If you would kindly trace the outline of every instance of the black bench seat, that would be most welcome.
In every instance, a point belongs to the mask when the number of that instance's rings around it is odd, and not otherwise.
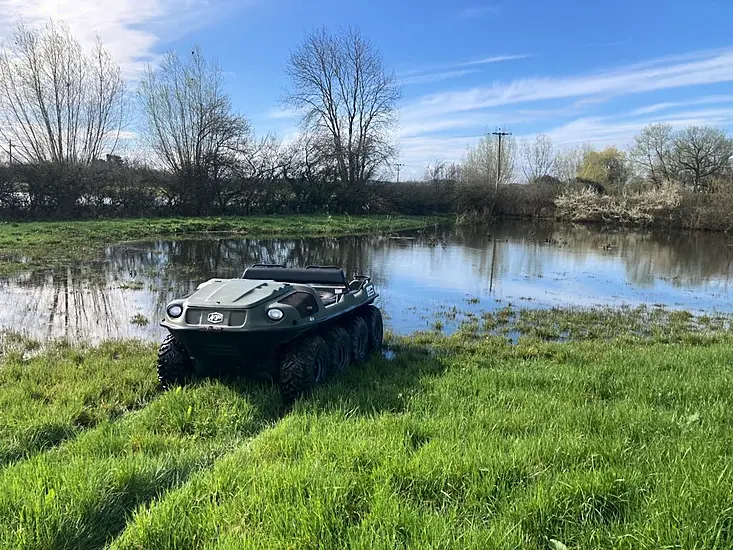
[[[273,280],[279,282],[298,284],[314,284],[348,288],[349,284],[343,269],[336,267],[309,266],[305,268],[289,268],[284,266],[274,265],[255,265],[245,269],[242,278],[253,280]]]

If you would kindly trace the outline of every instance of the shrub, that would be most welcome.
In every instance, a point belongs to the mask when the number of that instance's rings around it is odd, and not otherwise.
[[[643,191],[619,195],[600,195],[589,189],[574,190],[561,194],[555,201],[556,209],[556,217],[561,220],[576,222],[602,222],[641,225],[668,224],[672,222],[681,203],[683,193],[680,187],[672,184],[656,189],[648,189]]]
[[[675,214],[674,219],[670,222],[679,227],[690,229],[699,229],[721,231],[733,231],[733,186],[721,186],[716,193],[696,193],[688,190],[683,193],[681,203]]]

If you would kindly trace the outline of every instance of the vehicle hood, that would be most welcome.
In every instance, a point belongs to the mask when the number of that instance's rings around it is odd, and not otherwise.
[[[211,307],[250,308],[273,299],[287,291],[290,285],[273,281],[234,279],[212,279],[198,286],[197,290],[186,299],[187,307]]]

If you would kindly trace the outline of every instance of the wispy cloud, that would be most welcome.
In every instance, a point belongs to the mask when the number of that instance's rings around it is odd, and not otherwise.
[[[399,74],[400,82],[406,85],[432,83],[457,78],[478,72],[478,67],[484,65],[528,58],[531,54],[512,54],[487,57],[429,68],[421,69],[413,69]]]
[[[430,162],[437,160],[457,160],[463,157],[469,147],[473,145],[479,138],[481,134],[472,134],[468,136],[436,139],[429,137],[414,137],[402,139],[399,144],[400,152],[400,162],[404,163],[407,169],[405,173],[416,175]]]
[[[547,100],[598,96],[611,97],[674,88],[733,81],[733,49],[712,56],[681,63],[643,68],[624,69],[582,76],[568,77],[528,78],[516,80],[507,84],[497,83],[489,87],[478,87],[461,91],[438,93],[422,97],[407,107],[406,111],[418,111],[427,116],[475,110],[485,108]]]
[[[733,95],[712,95],[693,99],[681,101],[659,103],[639,108],[632,111],[630,115],[642,115],[684,107],[699,105],[722,104],[733,103]]]
[[[483,58],[475,60],[460,63],[455,66],[460,67],[483,65],[515,60],[525,59],[533,56],[529,54],[516,54],[514,55],[503,55]]]
[[[490,15],[497,14],[500,10],[499,5],[491,4],[490,5],[472,6],[467,7],[460,10],[459,14],[461,18],[470,19],[478,19]]]
[[[295,109],[287,108],[271,108],[267,113],[267,118],[273,120],[284,120],[298,118],[302,113]]]
[[[408,121],[400,125],[399,134],[402,137],[417,136],[447,130],[456,130],[464,128],[475,128],[477,125],[477,120],[475,116],[466,116],[464,117],[457,117],[441,119]]]
[[[423,74],[419,74],[402,78],[400,82],[405,85],[424,84],[437,82],[461,77],[477,72],[477,70],[469,70],[465,69],[463,70],[456,70]]]
[[[14,25],[20,19],[31,25],[38,25],[50,19],[66,22],[77,40],[84,46],[91,46],[99,34],[105,46],[123,68],[126,76],[133,79],[140,75],[147,63],[155,60],[162,45],[209,23],[215,17],[221,16],[225,10],[233,9],[233,4],[227,0],[148,0],[141,2],[134,0],[77,0],[62,2],[55,0],[0,0],[0,40],[8,39]]]

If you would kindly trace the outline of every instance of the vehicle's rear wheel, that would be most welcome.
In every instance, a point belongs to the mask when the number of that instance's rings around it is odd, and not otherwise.
[[[349,320],[347,327],[351,342],[351,359],[353,364],[361,364],[367,360],[369,353],[369,329],[363,317],[356,315]]]
[[[373,305],[369,305],[363,315],[369,329],[369,352],[380,351],[383,343],[383,319],[380,309]]]
[[[335,326],[325,331],[323,336],[331,350],[332,360],[329,373],[337,373],[342,371],[347,367],[351,360],[351,341],[348,333],[343,327]]]
[[[313,335],[297,342],[286,351],[280,363],[279,378],[281,392],[286,401],[293,401],[323,381],[331,363],[331,352],[327,343],[321,336]]]
[[[188,353],[179,341],[170,333],[164,340],[158,350],[157,367],[157,373],[159,381],[164,387],[169,387],[174,385],[181,384],[194,377],[194,367],[193,362]]]

